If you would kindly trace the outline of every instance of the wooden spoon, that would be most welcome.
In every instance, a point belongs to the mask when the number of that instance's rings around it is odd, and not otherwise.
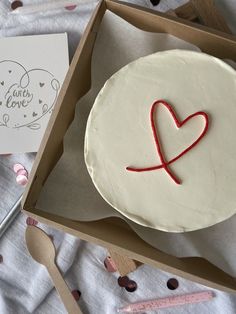
[[[42,230],[34,226],[27,226],[25,237],[26,242],[29,252],[33,258],[35,260],[39,263],[44,265],[47,269],[49,274],[62,301],[65,307],[69,314],[82,314],[77,303],[68,287],[63,278],[56,264],[55,259],[56,254],[54,245],[49,236]]]

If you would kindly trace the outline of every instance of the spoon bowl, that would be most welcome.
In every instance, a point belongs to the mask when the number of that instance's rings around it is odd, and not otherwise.
[[[46,267],[58,293],[59,294],[64,305],[66,309],[69,314],[82,314],[82,313],[70,290],[64,280],[55,262],[56,254],[55,247],[51,239],[44,231],[39,228],[35,226],[27,226],[26,232],[25,236],[26,242],[29,252],[34,260],[41,264],[42,264]]]
[[[28,226],[26,230],[25,237],[28,250],[33,259],[39,263],[45,265],[47,268],[47,266],[49,262],[53,262],[54,264],[56,252],[55,251],[55,247],[49,236],[42,230],[34,226]]]

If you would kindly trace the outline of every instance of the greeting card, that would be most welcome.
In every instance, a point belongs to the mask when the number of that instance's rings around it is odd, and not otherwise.
[[[69,66],[67,34],[60,34],[40,35],[13,37],[0,39],[0,154],[19,152],[36,152],[38,149],[63,82]]]

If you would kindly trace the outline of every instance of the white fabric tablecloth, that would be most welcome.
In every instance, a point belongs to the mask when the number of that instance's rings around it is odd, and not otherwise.
[[[103,263],[107,253],[105,249],[82,241],[72,236],[39,224],[47,233],[53,236],[58,253],[57,262],[71,290],[78,289],[82,293],[79,303],[84,313],[95,314],[111,314],[116,313],[116,309],[131,302],[197,291],[207,289],[204,287],[150,267],[146,265],[140,267],[130,275],[130,279],[136,280],[139,288],[131,294],[117,284],[118,273],[107,273]],[[32,260],[26,249],[24,236],[26,225],[26,215],[20,214],[0,241],[0,253],[3,257],[3,261],[0,265],[0,314],[55,313],[66,313],[53,286],[45,268]],[[0,37],[8,36],[57,32],[68,32],[70,51],[70,56],[72,57],[81,36],[95,6],[96,2],[88,4],[82,4],[72,11],[62,9],[50,12],[24,16],[9,16],[9,0],[0,0]],[[219,291],[215,291],[216,296],[213,301],[196,305],[188,305],[184,307],[158,311],[164,313],[228,314],[236,313],[236,297]],[[215,1],[221,8],[232,30],[236,34],[236,25],[235,21],[236,11],[236,0]],[[14,182],[12,186],[8,184],[5,189],[1,187],[1,209],[17,199]],[[162,0],[160,5],[154,9],[164,11],[186,2],[179,0]],[[172,277],[178,278],[179,288],[173,291],[169,290],[166,285],[167,280]],[[132,2],[148,7],[153,8],[149,0],[133,0]],[[8,159],[8,167],[16,161],[16,157],[0,157]],[[24,5],[44,1],[24,0]],[[6,179],[6,173],[0,170],[1,182]],[[24,166],[28,167],[26,159]]]

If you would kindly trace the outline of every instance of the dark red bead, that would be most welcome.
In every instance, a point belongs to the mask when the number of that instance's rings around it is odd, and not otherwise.
[[[173,290],[174,290],[178,288],[179,284],[178,280],[174,278],[171,278],[167,281],[167,285],[168,289]]]
[[[18,8],[18,7],[22,7],[23,5],[22,1],[13,1],[11,4],[11,9],[14,10]]]
[[[132,292],[136,291],[137,287],[137,283],[135,281],[131,280],[129,280],[129,281],[125,287],[125,288],[128,292]]]
[[[71,292],[77,302],[80,298],[81,294],[81,292],[79,290],[74,290]]]
[[[121,287],[126,287],[126,286],[129,282],[130,281],[128,277],[126,276],[122,276],[124,277],[120,276],[118,279],[118,285]]]
[[[158,5],[160,2],[160,0],[150,0],[150,1],[154,7],[155,6]]]

